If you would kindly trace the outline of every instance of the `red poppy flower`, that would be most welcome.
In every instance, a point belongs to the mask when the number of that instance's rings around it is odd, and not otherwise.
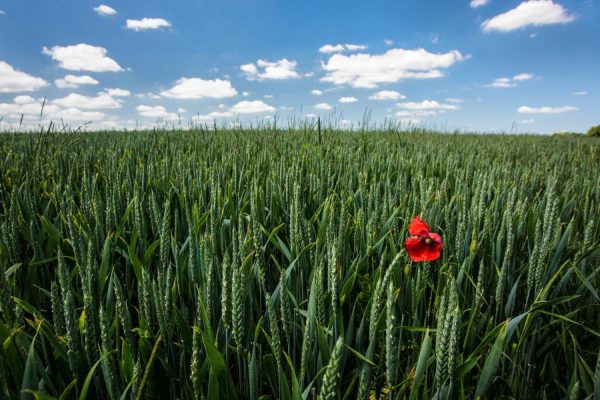
[[[442,239],[439,234],[431,232],[429,228],[419,216],[416,216],[411,222],[409,226],[409,232],[411,236],[408,237],[405,242],[405,248],[410,258],[413,262],[430,261],[436,260],[440,255],[443,245]]]

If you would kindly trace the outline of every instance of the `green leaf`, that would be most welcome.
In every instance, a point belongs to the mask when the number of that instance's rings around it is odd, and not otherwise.
[[[475,396],[480,397],[484,395],[491,385],[496,375],[496,373],[501,357],[508,326],[505,322],[502,327],[502,328],[499,332],[490,352],[486,358],[483,368],[480,375],[476,390]]]
[[[423,379],[428,362],[429,357],[432,343],[428,332],[426,332],[422,343],[416,367],[415,375],[412,387],[410,394],[410,400],[415,400],[419,398],[419,389],[423,381]]]
[[[80,393],[79,400],[84,400],[87,398],[87,394],[94,374],[97,368],[100,364],[104,358],[105,358],[113,352],[116,350],[111,350],[103,355],[99,360],[97,360],[88,373],[85,380]]]
[[[238,398],[238,395],[233,382],[220,351],[209,339],[207,335],[203,332],[201,332],[202,336],[202,340],[211,369],[213,371],[215,378],[219,383],[221,390],[226,389],[226,394],[230,399],[234,400]]]

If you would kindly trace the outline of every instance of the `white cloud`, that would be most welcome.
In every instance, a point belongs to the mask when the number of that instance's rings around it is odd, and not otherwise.
[[[455,104],[459,104],[464,102],[464,100],[459,98],[446,98],[446,102]]]
[[[497,78],[492,83],[485,85],[485,87],[492,88],[506,88],[515,87],[516,83],[513,82],[511,78]]]
[[[384,42],[384,44],[388,46],[392,46],[394,43],[394,41],[393,40],[385,39]]]
[[[199,114],[192,117],[193,122],[206,122],[221,118],[229,118],[241,114],[270,113],[276,111],[276,109],[260,100],[255,100],[251,101],[243,100],[234,105],[228,109],[225,109],[226,107],[223,103],[217,107],[223,111],[214,111],[207,114]]]
[[[151,92],[147,92],[149,93],[141,93],[135,94],[135,97],[145,99],[151,99],[155,100],[157,99],[161,99],[161,97]]]
[[[202,115],[196,115],[192,117],[192,121],[195,122],[207,122],[212,121],[219,118],[227,118],[235,116],[232,112],[228,111],[218,112],[220,111],[215,111],[210,113]]]
[[[586,91],[576,91],[578,92],[574,92],[573,95],[580,96],[584,96],[588,94],[588,92]]]
[[[397,117],[423,117],[432,116],[437,114],[437,111],[431,110],[416,110],[412,111],[406,110],[402,110],[404,111],[399,111],[395,113],[396,118]]]
[[[284,58],[280,60],[272,62],[260,59],[255,63],[244,64],[240,66],[240,70],[245,74],[247,79],[251,81],[256,80],[263,80],[268,79],[279,80],[300,78],[300,74],[294,69],[298,66],[296,61]]]
[[[323,110],[331,110],[332,108],[332,106],[327,103],[319,103],[313,106],[314,109]]]
[[[71,108],[62,109],[55,113],[50,115],[49,117],[55,117],[51,119],[60,119],[64,121],[70,122],[83,121],[102,121],[107,118],[107,114],[101,112],[93,111],[83,111],[79,109],[74,107],[69,107]],[[46,112],[45,107],[43,112]]]
[[[352,122],[351,120],[343,119],[339,121],[340,126],[343,127],[350,127],[352,126]]]
[[[484,32],[498,31],[501,32],[508,32],[531,25],[536,26],[555,24],[567,24],[575,19],[562,5],[554,3],[552,0],[530,0],[523,2],[513,9],[483,22],[481,26]]]
[[[270,99],[274,97],[274,95],[270,94],[265,94],[263,97],[266,99]]]
[[[13,101],[16,104],[25,104],[32,103],[36,101],[33,97],[26,95],[19,95],[14,98]]]
[[[389,100],[399,100],[404,99],[407,97],[396,91],[392,90],[383,90],[376,93],[375,93],[368,97],[371,100],[376,100],[380,101]]]
[[[206,80],[199,78],[187,78],[183,77],[176,81],[173,87],[160,93],[164,97],[180,99],[191,99],[214,98],[223,98],[235,96],[237,93],[236,89],[232,87],[231,82],[227,80],[216,79],[214,80]]]
[[[282,106],[279,108],[283,111],[290,111],[294,110],[294,108],[289,106]]]
[[[36,77],[15,69],[7,63],[0,61],[0,93],[23,92],[29,92],[37,90],[48,85],[48,83],[43,79]]]
[[[131,92],[128,90],[116,88],[108,88],[99,94],[106,94],[110,96],[117,97],[126,97],[131,95]]]
[[[538,107],[520,106],[517,111],[518,113],[535,114],[546,114],[561,113],[577,111],[579,108],[570,106],[556,107]]]
[[[126,19],[126,28],[135,31],[152,30],[171,27],[171,23],[163,18],[147,18],[145,17],[140,20],[130,19]]]
[[[402,109],[409,110],[432,110],[436,111],[443,110],[457,110],[461,108],[459,106],[450,104],[440,103],[434,100],[425,100],[421,102],[410,102],[398,103],[395,105]]]
[[[348,44],[339,44],[335,45],[327,44],[319,48],[319,52],[325,54],[336,53],[340,53],[344,51],[356,51],[368,49],[366,45]]]
[[[102,72],[117,72],[123,70],[117,62],[106,56],[107,50],[104,48],[81,43],[80,44],[68,46],[55,46],[49,49],[43,46],[42,53],[51,56],[53,60],[58,61],[61,68],[69,70],[79,71]]]
[[[53,104],[66,108],[97,109],[116,109],[121,107],[120,103],[110,96],[106,94],[100,94],[95,97],[89,97],[74,93],[71,93],[65,97],[59,98],[52,101]]]
[[[255,113],[270,112],[275,111],[275,108],[267,104],[260,100],[247,101],[245,100],[239,102],[232,107],[231,106],[230,112],[237,114]]]
[[[347,97],[341,97],[339,100],[340,103],[353,103],[358,101],[359,100],[355,97],[351,96]]]
[[[111,7],[104,4],[101,4],[96,7],[92,9],[98,14],[104,16],[108,16],[117,14],[117,11]]]
[[[411,126],[419,125],[421,122],[421,120],[417,118],[403,118],[399,120],[402,124],[406,125]]]
[[[96,111],[83,111],[78,108],[72,107],[63,108],[56,104],[50,103],[44,104],[42,117],[40,121],[40,114],[42,111],[43,99],[35,99],[30,96],[18,96],[14,98],[12,103],[0,103],[0,115],[6,118],[14,120],[18,124],[23,116],[25,127],[34,127],[39,123],[47,123],[50,121],[61,121],[67,123],[81,123],[91,121],[101,121],[110,119],[111,117],[104,113]]]
[[[316,89],[315,89],[310,92],[312,95],[319,96],[323,94],[323,91]]]
[[[305,115],[305,118],[310,119],[316,119],[317,117],[317,115],[313,113],[309,113]]]
[[[184,108],[180,108],[182,107],[178,108],[177,112],[180,113],[185,113],[188,111]]]
[[[535,76],[529,73],[522,73],[516,75],[511,78],[505,77],[495,79],[492,83],[485,85],[485,87],[492,88],[509,88],[517,86],[517,82],[519,82],[533,79]]]
[[[464,59],[463,55],[456,50],[441,54],[431,53],[424,49],[409,50],[403,49],[391,49],[382,54],[358,54],[348,55],[336,54],[330,57],[328,61],[321,66],[327,75],[320,80],[340,85],[348,84],[353,87],[368,88],[375,88],[382,83],[393,83],[406,79],[422,79],[443,77],[443,73],[440,69],[449,67],[455,63]]]
[[[162,118],[168,120],[174,120],[178,119],[177,113],[167,112],[164,106],[156,106],[140,105],[135,108],[139,115],[147,117]]]
[[[531,124],[535,122],[535,119],[523,119],[525,120],[520,120],[519,123],[522,124]]]
[[[535,77],[533,74],[527,73],[520,73],[522,74],[515,75],[512,79],[515,81],[521,81],[530,80],[534,78]]]
[[[81,76],[77,76],[68,74],[63,78],[54,80],[56,87],[61,88],[76,88],[82,85],[95,85],[99,83],[96,79],[86,75]]]
[[[485,5],[490,2],[488,1],[490,0],[471,0],[470,5],[471,8],[477,8]]]
[[[242,96],[246,97],[250,95],[250,92],[246,91],[243,91],[242,94]]]

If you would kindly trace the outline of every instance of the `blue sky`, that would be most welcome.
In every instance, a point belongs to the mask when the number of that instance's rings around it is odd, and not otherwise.
[[[489,0],[319,1],[284,2],[280,1],[104,0],[0,1],[0,129],[16,128],[23,114],[23,125],[34,126],[40,122],[41,101],[47,98],[41,123],[61,120],[73,127],[91,121],[90,128],[145,127],[158,123],[200,123],[263,122],[277,117],[282,124],[291,118],[313,118],[318,115],[335,119],[343,126],[356,126],[368,110],[373,124],[389,120],[404,124],[420,124],[445,129],[487,132],[529,132],[584,131],[600,122],[600,24],[599,1],[546,0],[512,1]]]

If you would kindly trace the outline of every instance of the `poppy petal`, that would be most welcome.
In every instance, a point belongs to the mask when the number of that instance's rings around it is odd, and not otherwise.
[[[412,235],[423,236],[430,232],[429,228],[425,223],[420,217],[421,216],[417,216],[411,220],[409,227],[409,233]]]
[[[441,242],[433,242],[424,249],[421,253],[421,258],[426,261],[433,261],[439,258],[441,253],[442,247],[443,247]]]
[[[428,232],[428,237],[434,241],[434,242],[443,243],[440,235],[436,233],[430,232],[429,234]]]
[[[427,259],[426,254],[428,246],[424,242],[424,238],[416,236],[411,236],[406,239],[405,244],[405,248],[410,259],[414,262],[426,261]]]

